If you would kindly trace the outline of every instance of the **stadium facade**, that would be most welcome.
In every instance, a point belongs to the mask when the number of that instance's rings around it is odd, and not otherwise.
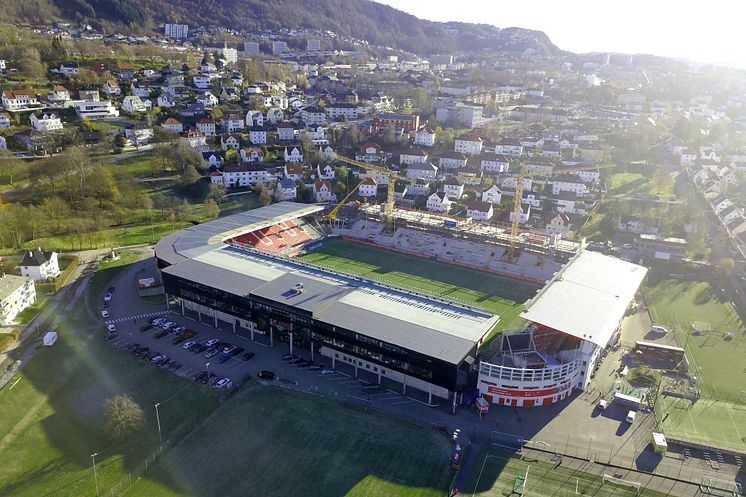
[[[317,244],[323,236],[310,220],[323,207],[289,202],[283,202],[181,230],[165,237],[156,245],[155,252],[169,300],[175,299],[182,314],[196,314],[199,320],[207,319],[216,326],[230,327],[235,334],[255,339],[257,334],[267,336],[272,347],[287,344],[289,353],[296,348],[310,349],[312,358],[317,354],[330,358],[333,366],[339,361],[374,375],[380,382],[385,378],[416,388],[433,396],[456,399],[455,393],[473,388],[477,375],[476,368],[479,346],[499,321],[499,316],[475,309],[317,267],[286,256]]]
[[[581,251],[528,303],[522,317],[533,324],[527,328],[513,333],[507,332],[502,335],[498,353],[489,361],[480,360],[478,386],[481,395],[494,404],[525,407],[547,405],[562,400],[587,387],[606,349],[618,341],[623,319],[647,273],[647,268],[596,252]]]

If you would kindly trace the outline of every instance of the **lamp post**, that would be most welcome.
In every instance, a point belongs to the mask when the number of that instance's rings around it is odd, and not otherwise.
[[[162,449],[162,436],[161,427],[158,408],[160,405],[160,403],[157,403],[153,406],[155,406],[157,425],[159,438],[159,444]]]
[[[96,496],[98,497],[99,495],[99,491],[97,481],[97,474],[96,469],[95,458],[98,454],[99,453],[94,453],[91,455],[93,468],[94,476],[94,481]]]
[[[208,385],[209,383],[209,369],[210,363],[208,362],[204,365],[206,365],[207,381]]]

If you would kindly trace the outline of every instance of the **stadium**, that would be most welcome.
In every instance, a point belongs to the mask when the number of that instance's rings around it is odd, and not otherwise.
[[[269,339],[269,345],[287,344],[290,353],[299,348],[330,359],[334,368],[338,361],[381,381],[392,381],[423,392],[431,403],[433,396],[455,401],[460,393],[478,390],[492,403],[520,406],[540,405],[557,401],[586,386],[601,349],[614,341],[619,325],[645,274],[645,268],[583,250],[578,244],[540,233],[521,232],[519,256],[513,262],[506,259],[510,232],[494,225],[472,223],[396,208],[394,232],[385,235],[378,208],[351,209],[344,218],[322,224],[324,206],[283,202],[187,228],[164,237],[154,248],[169,300],[177,302],[182,314],[196,316],[254,341],[259,334]],[[460,293],[454,288],[436,292],[421,282],[414,287],[398,284],[384,271],[361,273],[354,270],[356,247],[386,250],[376,258],[407,257],[406,263],[437,264],[485,281],[485,294]],[[521,316],[532,325],[500,334],[498,354],[486,359],[479,350],[501,327],[501,320],[511,312],[518,314],[525,299],[533,296]],[[325,264],[325,257],[306,258],[334,243],[349,243],[348,266]],[[527,284],[527,297],[501,301],[500,306],[487,305],[494,293]]]

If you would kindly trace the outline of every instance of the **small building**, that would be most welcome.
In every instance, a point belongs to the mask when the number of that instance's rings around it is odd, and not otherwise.
[[[314,198],[316,202],[331,202],[336,201],[336,196],[333,191],[331,181],[327,180],[316,180],[314,183],[313,190]]]
[[[287,178],[285,178],[278,181],[276,185],[275,192],[275,196],[276,200],[281,201],[291,201],[296,199],[297,195],[297,187],[296,182]]]
[[[502,192],[497,185],[493,185],[488,189],[481,193],[481,200],[483,201],[492,203],[494,205],[499,205],[502,200]]]
[[[445,193],[437,192],[430,195],[427,200],[426,205],[426,209],[431,212],[448,213],[451,207],[452,203],[451,201]]]
[[[685,239],[669,237],[664,237],[646,234],[645,233],[636,235],[633,241],[633,248],[637,250],[640,256],[658,259],[680,261],[685,257],[688,245]]]
[[[493,207],[493,203],[478,200],[470,201],[467,207],[467,217],[468,217],[476,221],[485,221],[491,219],[494,213]]]
[[[377,193],[377,184],[374,178],[369,177],[364,179],[360,185],[358,190],[359,196],[364,197],[376,197]]]
[[[58,262],[58,256],[57,252],[45,252],[40,248],[24,252],[24,256],[19,266],[22,276],[29,278],[35,281],[46,281],[50,278],[55,278],[60,274],[60,270]]]
[[[472,155],[477,155],[481,154],[483,142],[479,136],[472,134],[468,134],[456,138],[454,145],[454,151]]]
[[[426,127],[421,129],[415,133],[414,144],[420,146],[431,147],[435,145],[435,132]]]
[[[36,296],[34,283],[32,279],[25,277],[5,274],[0,277],[0,326],[8,326],[12,324],[14,320],[22,311],[31,306],[36,302]]]
[[[31,114],[30,121],[32,127],[36,130],[42,132],[51,132],[63,130],[63,124],[58,114],[50,112],[48,113],[35,113]]]

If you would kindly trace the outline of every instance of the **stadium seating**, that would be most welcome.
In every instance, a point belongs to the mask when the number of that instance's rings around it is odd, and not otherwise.
[[[250,232],[231,239],[227,241],[227,244],[245,247],[251,247],[266,253],[275,254],[291,253],[302,245],[312,240],[323,237],[323,235],[302,219],[292,221],[286,221]]]

